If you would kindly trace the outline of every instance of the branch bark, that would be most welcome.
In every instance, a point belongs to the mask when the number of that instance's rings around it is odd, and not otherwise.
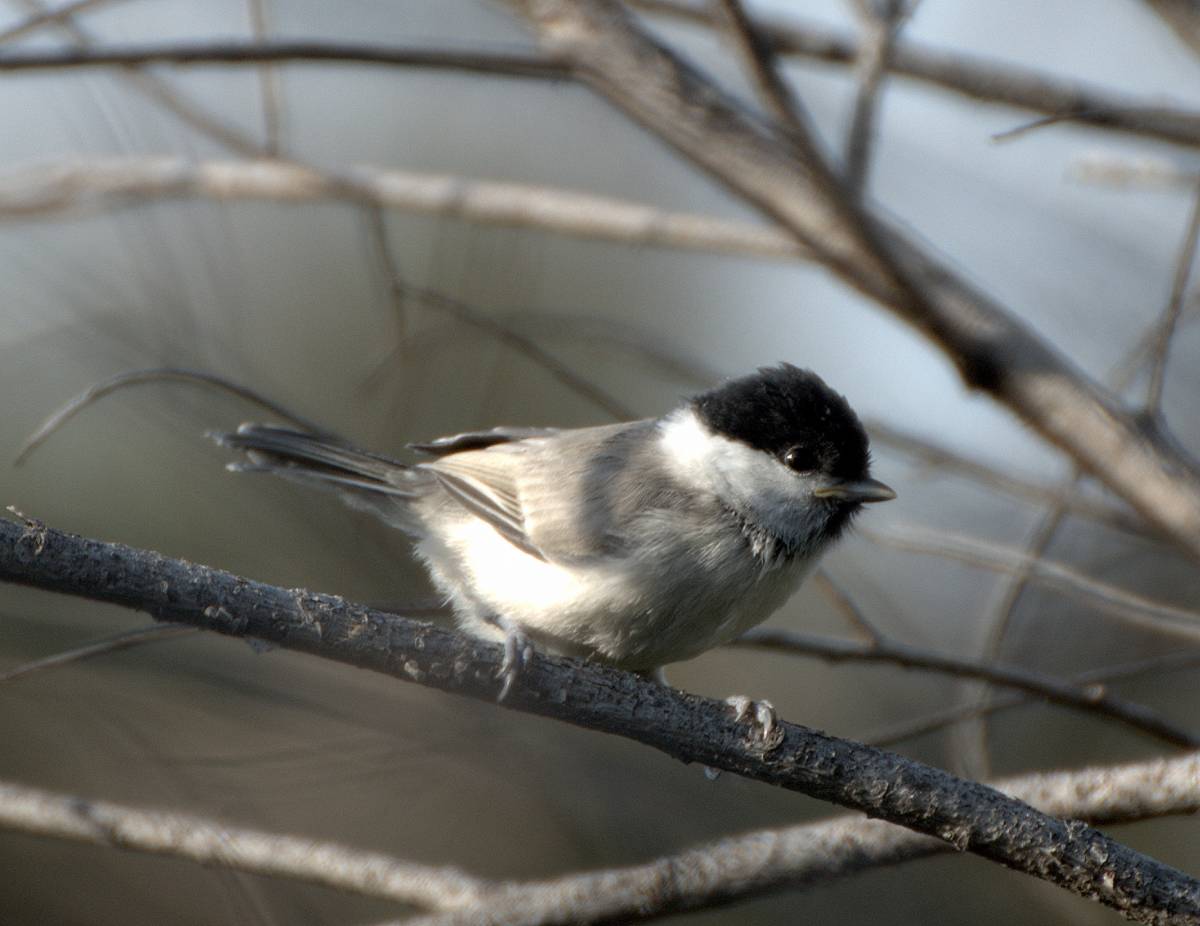
[[[631,738],[686,762],[696,762],[814,796],[905,826],[1104,903],[1139,923],[1200,924],[1200,881],[1145,856],[1080,823],[1057,820],[984,786],[898,756],[788,723],[766,744],[736,721],[723,703],[680,693],[628,673],[559,657],[537,656],[525,667],[504,706]],[[24,523],[0,520],[0,579],[139,609],[157,618],[237,636],[250,636],[457,694],[493,701],[503,647],[343,601],[333,596],[270,586],[217,570],[121,545],[80,538],[27,519]]]
[[[989,393],[1116,492],[1195,559],[1200,559],[1200,471],[1167,434],[1122,407],[1116,398],[1059,354],[1016,316],[975,289],[913,240],[867,208],[855,208],[831,170],[816,157],[803,156],[794,131],[785,137],[749,114],[701,74],[638,29],[619,4],[606,0],[509,0],[529,20],[547,54],[568,58],[591,87],[758,209],[778,221],[845,282],[885,306],[926,335],[955,362],[966,385]]]

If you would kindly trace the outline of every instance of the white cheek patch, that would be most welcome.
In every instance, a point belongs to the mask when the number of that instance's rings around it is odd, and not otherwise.
[[[695,489],[712,492],[728,504],[740,510],[754,513],[761,520],[780,507],[794,505],[808,495],[802,480],[767,454],[740,442],[714,433],[702,423],[691,409],[682,409],[666,419],[661,426],[661,444],[667,461],[674,469],[676,476]]]

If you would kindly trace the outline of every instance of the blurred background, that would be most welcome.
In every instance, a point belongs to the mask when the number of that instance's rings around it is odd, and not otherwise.
[[[402,456],[407,442],[494,424],[575,426],[661,413],[716,380],[784,359],[817,370],[870,423],[877,476],[898,489],[899,500],[870,510],[826,562],[827,574],[882,635],[933,651],[1016,664],[1058,677],[1115,677],[1113,691],[1196,730],[1199,640],[1188,622],[1200,588],[1195,568],[1093,485],[1003,409],[964,390],[947,360],[919,336],[815,266],[793,259],[608,241],[369,205],[334,196],[279,201],[176,187],[105,194],[102,174],[160,164],[197,167],[274,156],[340,177],[358,166],[559,188],[756,225],[763,221],[590,92],[570,82],[343,63],[14,71],[0,76],[0,500],[57,528],[161,551],[266,581],[392,606],[430,592],[401,535],[319,493],[222,469],[228,457],[204,435],[265,414],[239,399],[182,382],[143,383],[97,400],[16,466],[17,450],[44,418],[85,388],[123,371],[165,366],[204,370],[252,388],[365,447]],[[237,640],[192,635],[122,650],[0,683],[0,777],[89,797],[206,814],[233,823],[331,840],[496,878],[527,878],[642,861],[727,834],[832,815],[828,805],[725,775],[717,780],[634,744]],[[1088,372],[1141,405],[1148,385],[1147,340],[1170,302],[1200,169],[1195,148],[1062,122],[997,140],[1040,116],[893,76],[882,91],[868,195]],[[896,668],[727,648],[670,669],[671,684],[700,694],[769,697],[786,719],[892,747],[960,774],[985,777],[1175,753],[1175,747],[1108,720],[998,693],[975,682]],[[0,832],[0,923],[367,923],[398,914],[396,906],[310,887],[74,844]],[[428,0],[93,1],[74,16],[41,23],[32,1],[0,5],[0,51],[261,38],[533,52],[531,37],[503,4]],[[922,0],[898,40],[1093,84],[1138,104],[1200,108],[1200,58],[1144,1],[979,3]],[[861,922],[1117,922],[1116,914],[970,856],[932,860],[685,918],[692,923]],[[135,613],[6,586],[0,593],[0,672],[147,624]],[[1200,333],[1189,288],[1164,377],[1163,414],[1183,446],[1200,450]],[[857,86],[853,67],[792,57],[785,70],[831,153],[842,150]],[[698,22],[643,13],[656,32],[755,107],[729,43]],[[1200,830],[1185,817],[1117,829],[1117,837],[1187,871],[1200,869]],[[823,587],[811,582],[770,624],[812,634],[862,636]],[[752,4],[749,9],[852,39],[861,27],[850,3]],[[1174,630],[1148,618],[1136,595],[1173,608]]]

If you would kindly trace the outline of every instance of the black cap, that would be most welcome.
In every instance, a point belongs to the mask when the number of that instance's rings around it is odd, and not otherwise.
[[[756,373],[729,381],[693,398],[692,406],[700,419],[713,431],[775,456],[794,468],[818,471],[839,480],[860,480],[867,477],[870,462],[867,436],[859,420],[845,399],[815,374],[786,363],[760,368]]]

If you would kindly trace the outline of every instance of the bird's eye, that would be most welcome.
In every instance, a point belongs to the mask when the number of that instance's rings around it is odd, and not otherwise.
[[[819,468],[819,461],[815,450],[807,445],[799,444],[788,448],[783,452],[781,459],[785,466],[797,472],[806,472],[815,470]]]

